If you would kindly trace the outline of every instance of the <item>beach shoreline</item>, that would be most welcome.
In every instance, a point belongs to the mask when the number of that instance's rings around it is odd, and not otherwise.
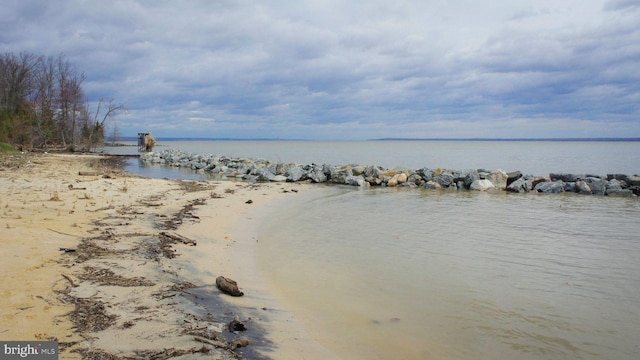
[[[1,266],[8,279],[3,282],[0,337],[3,341],[57,340],[60,345],[60,357],[66,359],[176,356],[234,358],[268,358],[273,354],[295,354],[309,359],[326,358],[327,351],[307,338],[302,326],[286,316],[291,316],[272,299],[258,276],[248,242],[254,241],[256,227],[249,224],[259,222],[260,208],[273,199],[294,196],[304,188],[305,184],[192,181],[143,178],[114,169],[104,156],[65,154],[13,155],[16,164],[3,167],[0,173],[0,206],[3,212],[0,237],[5,253],[13,255]],[[215,285],[215,278],[222,275],[236,280],[246,295],[239,298],[222,295]],[[250,330],[236,333],[228,332],[228,321],[235,317]]]

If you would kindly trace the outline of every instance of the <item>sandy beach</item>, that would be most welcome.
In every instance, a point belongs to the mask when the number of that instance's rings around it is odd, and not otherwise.
[[[58,340],[62,359],[227,358],[325,358],[333,356],[313,341],[298,322],[274,300],[258,274],[251,254],[252,244],[258,241],[256,231],[259,209],[272,199],[297,196],[300,191],[313,191],[303,184],[279,183],[257,184],[230,181],[210,182],[141,178],[118,170],[108,158],[94,155],[28,154],[4,158],[0,172],[0,206],[1,210],[0,241],[5,258],[1,266],[4,279],[1,285],[0,340]],[[232,297],[221,293],[214,284],[218,275],[234,279],[246,296]],[[229,332],[228,324],[235,317],[248,331]]]

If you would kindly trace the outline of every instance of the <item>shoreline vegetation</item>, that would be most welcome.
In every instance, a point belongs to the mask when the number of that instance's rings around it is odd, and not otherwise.
[[[7,257],[0,266],[5,279],[0,287],[4,302],[0,314],[0,335],[4,341],[54,340],[59,342],[61,359],[122,359],[145,358],[162,359],[175,357],[235,359],[245,357],[259,359],[288,351],[299,352],[304,341],[293,341],[293,333],[265,331],[271,321],[284,311],[256,296],[253,275],[232,266],[228,262],[247,261],[230,259],[230,250],[251,239],[235,238],[240,222],[251,223],[251,213],[272,199],[283,196],[296,196],[302,184],[254,184],[247,182],[194,181],[144,178],[119,170],[122,159],[118,157],[74,154],[17,153],[0,155],[0,205],[3,215],[0,227],[0,242]],[[222,293],[215,285],[219,275],[236,280],[240,289],[248,295],[236,299]],[[295,337],[302,340],[304,335],[296,332]],[[258,315],[247,315],[250,308]]]
[[[520,171],[512,171],[477,169],[455,170],[438,168],[434,169],[427,168],[415,169],[397,168],[389,169],[378,166],[353,164],[345,165],[280,163],[266,160],[218,155],[208,155],[189,153],[174,149],[167,149],[159,151],[146,153],[140,156],[140,161],[149,164],[188,169],[221,178],[235,178],[254,183],[294,183],[298,182],[327,183],[363,187],[398,187],[419,188],[446,191],[469,190],[475,191],[529,193],[569,193],[585,195],[597,195],[614,197],[637,198],[640,194],[640,176],[625,174],[592,174],[552,173],[545,176],[524,174]]]

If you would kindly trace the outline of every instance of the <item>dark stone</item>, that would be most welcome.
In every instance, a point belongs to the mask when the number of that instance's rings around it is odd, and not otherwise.
[[[542,177],[536,177],[532,179],[532,185],[534,189],[539,183],[548,182],[549,180],[548,178]]]
[[[572,193],[577,192],[576,182],[566,182],[565,185],[565,192],[570,192]]]
[[[477,171],[475,170],[471,170],[464,178],[464,185],[465,189],[469,189],[470,185],[475,181],[480,179],[480,177]]]
[[[621,190],[626,187],[624,182],[616,179],[610,179],[606,185],[606,189],[607,193],[611,190]]]
[[[236,318],[234,318],[228,325],[229,331],[233,332],[237,332],[246,331],[247,329],[245,325]]]
[[[434,170],[430,169],[425,167],[425,168],[420,169],[416,172],[420,175],[421,175],[425,182],[426,181],[427,182],[434,179]]]
[[[589,186],[593,195],[605,195],[606,191],[606,189],[607,181],[603,179],[595,177],[588,177],[588,178],[584,180]]]
[[[413,173],[408,177],[407,182],[412,183],[418,186],[419,186],[423,185],[424,181],[420,175],[416,173]]]
[[[454,178],[452,174],[448,173],[442,173],[434,178],[434,181],[439,184],[444,188],[446,188],[452,185],[454,180]]]
[[[522,177],[518,179],[517,179],[507,186],[506,190],[514,192],[522,193],[526,192],[531,191],[533,187],[531,178],[527,179],[527,178]]]
[[[565,182],[557,180],[559,181],[543,182],[542,182],[536,185],[534,189],[535,190],[539,192],[546,193],[560,193],[564,192],[564,183]]]
[[[628,183],[628,176],[624,174],[607,174],[607,180],[614,180],[623,181],[626,183]]]
[[[519,179],[523,176],[521,172],[519,171],[516,171],[512,172],[508,172],[507,175],[507,186]]]
[[[584,175],[579,175],[567,173],[551,173],[549,176],[551,180],[551,181],[555,181],[559,180],[565,182],[575,182],[582,179],[586,178],[586,176]]]
[[[424,183],[423,187],[427,189],[437,190],[441,190],[442,188],[442,186],[434,181],[432,180],[430,180]]]
[[[353,176],[347,176],[345,180],[345,184],[354,186],[365,187],[369,186],[369,183],[365,181],[365,180],[361,175],[355,176],[351,175]]]
[[[354,176],[350,167],[344,167],[342,168],[332,168],[330,174],[329,181],[333,183],[344,184],[346,183],[346,179],[350,176]]]

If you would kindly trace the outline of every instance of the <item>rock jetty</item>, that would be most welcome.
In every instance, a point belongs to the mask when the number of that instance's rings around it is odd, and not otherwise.
[[[459,170],[421,168],[416,170],[396,168],[388,169],[379,166],[354,164],[344,165],[280,163],[267,160],[217,155],[206,155],[189,153],[173,149],[167,149],[162,151],[143,154],[140,158],[143,163],[190,169],[199,172],[208,173],[221,178],[235,178],[252,182],[297,182],[330,183],[364,187],[376,186],[385,187],[409,187],[446,190],[505,191],[521,193],[533,192],[546,193],[573,193],[587,195],[602,195],[620,197],[640,197],[640,175],[610,174],[604,176],[592,174],[551,173],[547,176],[536,176],[523,174],[519,171],[507,172],[500,170],[473,169]]]

